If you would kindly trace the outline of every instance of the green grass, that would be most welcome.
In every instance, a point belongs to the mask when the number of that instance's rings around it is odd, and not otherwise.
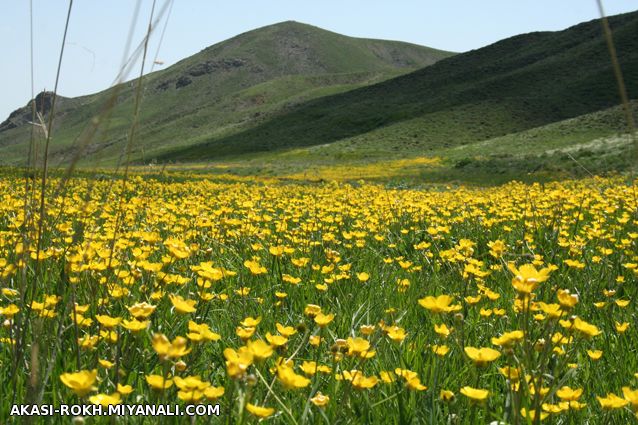
[[[381,169],[388,160],[428,157],[441,159],[441,165],[436,167],[412,165],[398,176],[391,171],[377,179],[392,184],[407,184],[411,186],[425,182],[435,183],[456,182],[484,185],[501,184],[514,179],[527,182],[552,180],[618,172],[622,173],[636,171],[635,150],[632,139],[626,132],[625,116],[621,105],[600,111],[483,141],[450,146],[432,142],[427,149],[410,136],[416,123],[410,121],[330,144],[282,151],[237,155],[207,164],[202,162],[177,164],[171,168],[207,174],[232,174],[240,176],[259,175],[286,178],[291,175],[305,173],[311,181],[315,170],[321,168],[354,167],[350,181],[359,180],[355,167],[371,165]],[[389,131],[404,136],[393,138],[393,144],[383,143]],[[633,102],[631,106],[638,119],[638,102]],[[504,114],[508,111],[503,107],[500,112]],[[459,130],[455,136],[462,137]]]

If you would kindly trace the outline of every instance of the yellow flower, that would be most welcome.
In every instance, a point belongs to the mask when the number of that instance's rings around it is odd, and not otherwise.
[[[387,371],[380,371],[379,375],[381,379],[384,383],[392,383],[396,381],[396,376],[393,372]]]
[[[360,389],[368,389],[372,388],[377,385],[378,379],[376,376],[366,377],[360,372],[356,373],[351,382],[353,387]]]
[[[244,260],[244,266],[250,270],[251,274],[256,275],[264,274],[267,273],[267,269],[264,267],[257,261],[246,260],[245,262]]]
[[[362,282],[365,282],[369,280],[369,274],[365,272],[360,272],[362,273],[356,273],[357,279]]]
[[[525,408],[521,408],[520,413],[522,417],[526,418],[530,421],[534,422],[536,418],[537,414],[537,410],[528,410]],[[540,420],[542,421],[547,418],[549,414],[541,411],[539,417]]]
[[[169,294],[169,298],[174,307],[177,312],[185,314],[192,313],[196,311],[195,305],[197,304],[197,300],[186,300],[180,295]]]
[[[613,393],[609,393],[606,397],[602,397],[596,396],[596,397],[600,404],[603,409],[608,410],[616,409],[624,407],[630,403],[630,401],[619,397]]]
[[[567,266],[571,268],[582,269],[585,267],[585,264],[577,260],[567,259],[568,260],[564,260],[564,262]]]
[[[189,376],[183,379],[177,376],[172,379],[179,389],[178,394],[179,399],[190,403],[197,402],[204,396],[204,391],[211,385],[207,382],[201,381],[200,376]]]
[[[512,367],[513,366],[504,366],[506,367],[499,368],[499,371],[503,376],[512,381],[518,381],[520,377],[521,373],[521,369]]]
[[[435,323],[434,328],[435,332],[440,336],[444,338],[447,338],[450,334],[452,332],[453,328],[449,328],[445,325],[447,324],[436,325]]]
[[[105,406],[105,407],[111,405],[116,405],[121,403],[121,398],[120,393],[116,392],[110,395],[106,394],[99,394],[89,397],[89,401],[93,404]]]
[[[492,344],[505,347],[509,347],[516,343],[520,341],[524,338],[524,332],[520,330],[516,330],[509,332],[504,333],[499,337],[493,337],[491,340]]]
[[[140,332],[148,328],[150,321],[146,320],[142,321],[138,321],[137,319],[133,319],[130,321],[126,319],[122,321],[122,326],[126,329],[132,331],[130,332],[136,333]]]
[[[78,339],[78,342],[80,346],[83,350],[93,350],[99,339],[100,338],[96,335],[84,335],[83,337]]]
[[[6,288],[2,288],[1,293],[7,297],[10,298],[14,297],[18,295],[18,291],[12,288],[10,288],[4,287]],[[5,266],[0,264],[0,267],[4,267]]]
[[[311,381],[307,378],[301,375],[296,374],[291,367],[284,365],[280,365],[277,369],[277,376],[279,380],[285,388],[290,389],[295,389],[304,388],[309,385]]]
[[[615,322],[615,328],[618,333],[623,333],[629,328],[629,324],[628,322],[618,323],[620,322]]]
[[[221,337],[220,335],[211,331],[208,325],[204,323],[200,324],[190,320],[188,324],[188,328],[190,332],[186,335],[190,340],[194,342],[213,341],[218,341]]]
[[[571,294],[569,290],[563,289],[557,290],[557,297],[561,306],[568,309],[574,307],[578,303],[579,299],[578,295],[574,294]]]
[[[577,401],[581,396],[583,392],[583,389],[573,389],[568,386],[564,386],[556,391],[556,395],[562,400],[567,401]]]
[[[138,319],[146,319],[155,311],[156,307],[145,302],[137,303],[127,308],[129,312],[134,318]]]
[[[478,303],[481,299],[481,295],[476,295],[478,296],[467,296],[466,295],[465,300],[469,305],[473,305]]]
[[[246,403],[246,410],[255,416],[261,418],[265,418],[270,416],[275,412],[275,408],[262,407],[254,405],[250,403]]]
[[[116,343],[118,339],[118,335],[115,331],[111,330],[101,330],[100,333],[100,338],[114,344]]]
[[[445,356],[449,351],[450,350],[448,346],[446,345],[433,345],[432,348],[433,353],[441,357]]]
[[[220,387],[208,386],[204,391],[204,395],[209,401],[213,401],[219,398],[224,395],[225,391],[224,387]]]
[[[283,336],[288,338],[289,337],[297,333],[297,331],[291,326],[285,326],[279,323],[276,323],[276,328],[279,333]]]
[[[107,369],[109,369],[115,364],[107,360],[103,359],[99,359],[98,362],[101,366]]]
[[[235,289],[234,292],[238,295],[244,297],[248,296],[251,290],[251,288],[249,287],[240,287],[239,289]]]
[[[186,349],[187,339],[178,335],[171,343],[164,334],[153,334],[152,345],[154,349],[160,357],[162,359],[172,359],[181,357],[189,353],[191,350],[190,348]]]
[[[573,329],[579,332],[584,336],[588,338],[598,335],[602,333],[595,325],[587,323],[578,317],[576,317],[573,322]]]
[[[477,348],[468,346],[463,349],[468,356],[477,366],[482,367],[495,360],[501,356],[500,352],[491,348]]]
[[[393,341],[401,343],[406,337],[407,335],[406,331],[402,328],[397,326],[389,326],[391,327],[386,327],[384,330],[389,338]]]
[[[622,387],[623,395],[624,399],[630,402],[631,404],[632,410],[637,411],[638,411],[638,390],[633,390],[629,387],[625,386],[626,387]]]
[[[550,319],[557,319],[561,317],[564,313],[559,304],[547,304],[543,302],[539,302],[538,307],[546,314],[547,314]]]
[[[231,378],[238,378],[242,377],[249,366],[252,365],[254,357],[253,352],[249,348],[244,346],[239,348],[236,352],[233,348],[226,348],[223,352],[226,362],[227,372]]]
[[[288,341],[288,339],[280,335],[273,335],[269,332],[267,332],[266,336],[266,340],[272,345],[276,347],[279,347],[285,345]]]
[[[317,305],[312,304],[308,304],[304,310],[304,314],[310,317],[314,317],[320,313],[321,311],[321,307]]]
[[[283,246],[270,246],[269,249],[269,253],[274,256],[278,257],[283,255],[285,247]]]
[[[363,358],[370,358],[375,355],[375,351],[370,349],[370,342],[363,338],[357,337],[353,338],[351,337],[346,340],[348,351],[348,355],[353,356],[357,356]]]
[[[0,307],[0,315],[3,316],[7,317],[8,319],[12,319],[20,310],[20,309],[17,305],[13,304],[9,304],[8,306],[4,308]]]
[[[117,386],[117,392],[120,394],[125,396],[133,392],[133,389],[131,385],[123,385],[118,383]]]
[[[254,358],[258,361],[264,360],[272,355],[274,351],[271,345],[262,340],[258,340],[256,341],[252,341],[248,342],[246,346],[252,353]]]
[[[314,397],[310,399],[313,404],[318,407],[324,407],[329,403],[330,399],[330,397],[326,395],[324,395],[320,392],[317,392]]]
[[[187,403],[196,403],[200,401],[204,396],[204,390],[195,389],[191,390],[181,390],[177,392],[177,397],[181,400]]]
[[[255,327],[260,323],[262,319],[261,316],[254,318],[249,316],[242,320],[240,323],[243,327]]]
[[[83,397],[88,393],[97,389],[94,385],[97,378],[97,369],[90,370],[92,371],[84,370],[74,373],[65,373],[60,375],[60,379],[64,385],[65,385],[75,392],[78,396]]]
[[[122,319],[118,317],[116,318],[111,317],[107,315],[96,315],[95,317],[96,319],[104,328],[111,329],[115,327],[120,323]]]
[[[600,350],[587,350],[587,353],[590,358],[595,361],[600,359],[602,356],[603,352]]]
[[[236,335],[242,339],[242,340],[246,340],[252,337],[256,330],[256,328],[252,327],[244,328],[246,327],[238,326],[236,329]]]
[[[334,314],[329,314],[327,315],[321,312],[314,317],[314,319],[315,323],[320,327],[324,327],[326,326],[333,321],[334,317],[335,317]]]
[[[461,305],[451,305],[454,299],[448,295],[441,295],[436,297],[432,296],[427,296],[424,298],[418,300],[419,304],[423,307],[429,310],[433,313],[447,313],[457,311],[461,309]]]
[[[396,368],[395,371],[396,374],[404,379],[407,388],[412,390],[423,391],[427,389],[427,386],[422,385],[417,373],[413,371],[405,369]]]
[[[513,263],[509,263],[508,268],[514,275],[512,280],[512,284],[519,293],[525,294],[529,294],[534,291],[539,284],[545,281],[549,278],[550,268],[545,268],[538,270],[531,264],[526,264],[521,266],[517,269]]]
[[[316,362],[312,361],[304,361],[301,366],[302,371],[307,375],[309,376],[313,376],[317,371],[325,373],[329,373],[331,372],[331,368],[327,366],[323,365],[317,365]]]
[[[169,251],[171,255],[177,259],[184,259],[190,256],[191,252],[190,248],[182,241],[178,239],[172,237],[167,239],[163,242],[166,247]]]
[[[486,400],[489,395],[489,391],[484,389],[476,389],[469,386],[464,386],[466,387],[461,388],[460,393],[474,401],[482,401]]]
[[[495,258],[500,258],[506,250],[507,246],[504,242],[500,240],[495,240],[497,241],[491,241],[487,244],[490,249],[489,253]]]
[[[493,314],[493,310],[491,309],[487,309],[481,308],[479,312],[479,314],[483,317],[489,317]]]
[[[162,390],[170,388],[173,384],[173,379],[166,379],[160,375],[146,375],[145,379],[149,386],[154,390]]]
[[[427,387],[423,385],[418,377],[416,377],[406,381],[406,387],[409,389],[419,391],[423,391],[427,390]]]
[[[623,308],[629,305],[630,301],[629,300],[625,300],[619,299],[614,302],[620,307]]]

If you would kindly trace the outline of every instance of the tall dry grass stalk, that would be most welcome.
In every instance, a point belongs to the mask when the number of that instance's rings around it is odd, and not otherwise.
[[[97,115],[87,122],[85,127],[74,143],[75,151],[69,162],[63,170],[54,170],[59,176],[57,187],[51,188],[49,148],[55,143],[54,126],[59,85],[66,41],[72,18],[73,0],[69,0],[56,73],[55,83],[47,118],[43,105],[37,105],[35,100],[33,46],[34,35],[33,2],[30,2],[31,105],[31,136],[24,171],[24,189],[22,239],[19,280],[20,297],[19,306],[23,312],[15,328],[11,373],[12,403],[17,403],[21,387],[25,388],[24,401],[33,404],[40,404],[46,388],[55,368],[58,355],[62,349],[58,337],[52,347],[42,347],[40,342],[45,340],[45,332],[32,315],[32,309],[28,307],[45,288],[58,288],[54,294],[64,300],[64,309],[56,324],[54,335],[60,336],[63,331],[63,319],[69,311],[75,312],[75,287],[62,276],[51,276],[39,266],[47,231],[55,226],[63,212],[63,204],[57,212],[53,203],[49,207],[49,202],[64,194],[68,183],[72,178],[78,162],[85,155],[87,147],[93,142],[98,132],[106,127],[126,79],[139,59],[142,58],[135,97],[135,114],[127,142],[127,150],[129,154],[134,144],[140,108],[142,103],[144,66],[147,56],[149,39],[172,5],[172,0],[166,0],[156,14],[156,0],[154,0],[144,37],[129,56],[141,0],[137,1],[132,23],[130,27],[122,65],[114,81],[114,88]],[[119,195],[120,209],[124,204],[129,158],[127,154],[122,180],[122,188],[115,192],[114,185],[120,164],[115,169],[106,194],[102,196],[101,203],[110,202],[113,194]],[[83,208],[92,200],[90,187],[85,196]],[[74,349],[77,353],[79,370],[79,344],[76,337]],[[43,141],[42,156],[39,155],[39,140]],[[87,237],[86,248],[92,243]],[[98,173],[97,169],[93,169],[93,177]],[[77,322],[74,318],[75,327],[77,331]],[[50,279],[58,280],[57,284]]]

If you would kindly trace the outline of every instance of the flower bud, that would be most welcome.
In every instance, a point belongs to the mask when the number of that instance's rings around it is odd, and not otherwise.
[[[253,374],[248,374],[246,378],[246,382],[249,387],[253,387],[257,385],[258,381],[257,382],[257,377]]]

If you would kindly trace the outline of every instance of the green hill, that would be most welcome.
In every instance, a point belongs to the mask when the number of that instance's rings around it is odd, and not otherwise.
[[[235,133],[264,121],[274,113],[293,109],[296,105],[317,97],[326,96],[375,83],[434,63],[453,54],[451,53],[402,42],[354,38],[341,35],[308,25],[290,21],[250,31],[210,47],[164,70],[149,74],[145,78],[139,130],[133,154],[139,161],[164,149],[186,146]],[[74,141],[93,116],[98,115],[115,87],[93,95],[70,99],[61,97],[58,105],[51,155],[61,164],[75,152]],[[87,150],[88,160],[102,159],[113,163],[123,153],[127,132],[132,120],[134,104],[134,82],[128,82],[117,88],[120,92],[115,107]],[[30,104],[14,112],[0,127],[0,154],[4,163],[19,163],[24,161],[30,133],[31,108]],[[45,107],[50,94],[42,93],[38,99]]]
[[[409,149],[403,145],[402,150],[390,151],[383,145],[367,145],[358,138],[345,139],[334,143],[282,151],[262,152],[242,155],[219,162],[197,163],[179,163],[168,168],[213,175],[228,174],[243,176],[264,175],[286,179],[317,180],[339,179],[356,181],[362,178],[369,180],[394,181],[398,183],[443,183],[458,182],[483,185],[504,183],[513,179],[527,181],[542,181],[628,171],[636,167],[633,139],[626,131],[626,121],[623,107],[617,106],[499,137],[449,147],[441,146],[427,152],[426,156],[420,149]],[[631,103],[635,121],[638,121],[638,100]],[[158,172],[151,167],[143,169],[148,172]]]
[[[331,96],[320,97],[290,110],[284,110],[256,127],[223,137],[211,135],[206,142],[184,148],[171,148],[157,158],[161,161],[184,161],[240,158],[244,155],[285,151],[313,146],[350,144],[352,155],[385,158],[389,155],[423,154],[519,132],[607,108],[619,103],[618,91],[600,21],[594,20],[557,32],[538,32],[516,36],[483,48],[454,56],[409,74],[368,86]],[[629,95],[635,99],[638,94],[638,12],[614,16],[609,19]]]

